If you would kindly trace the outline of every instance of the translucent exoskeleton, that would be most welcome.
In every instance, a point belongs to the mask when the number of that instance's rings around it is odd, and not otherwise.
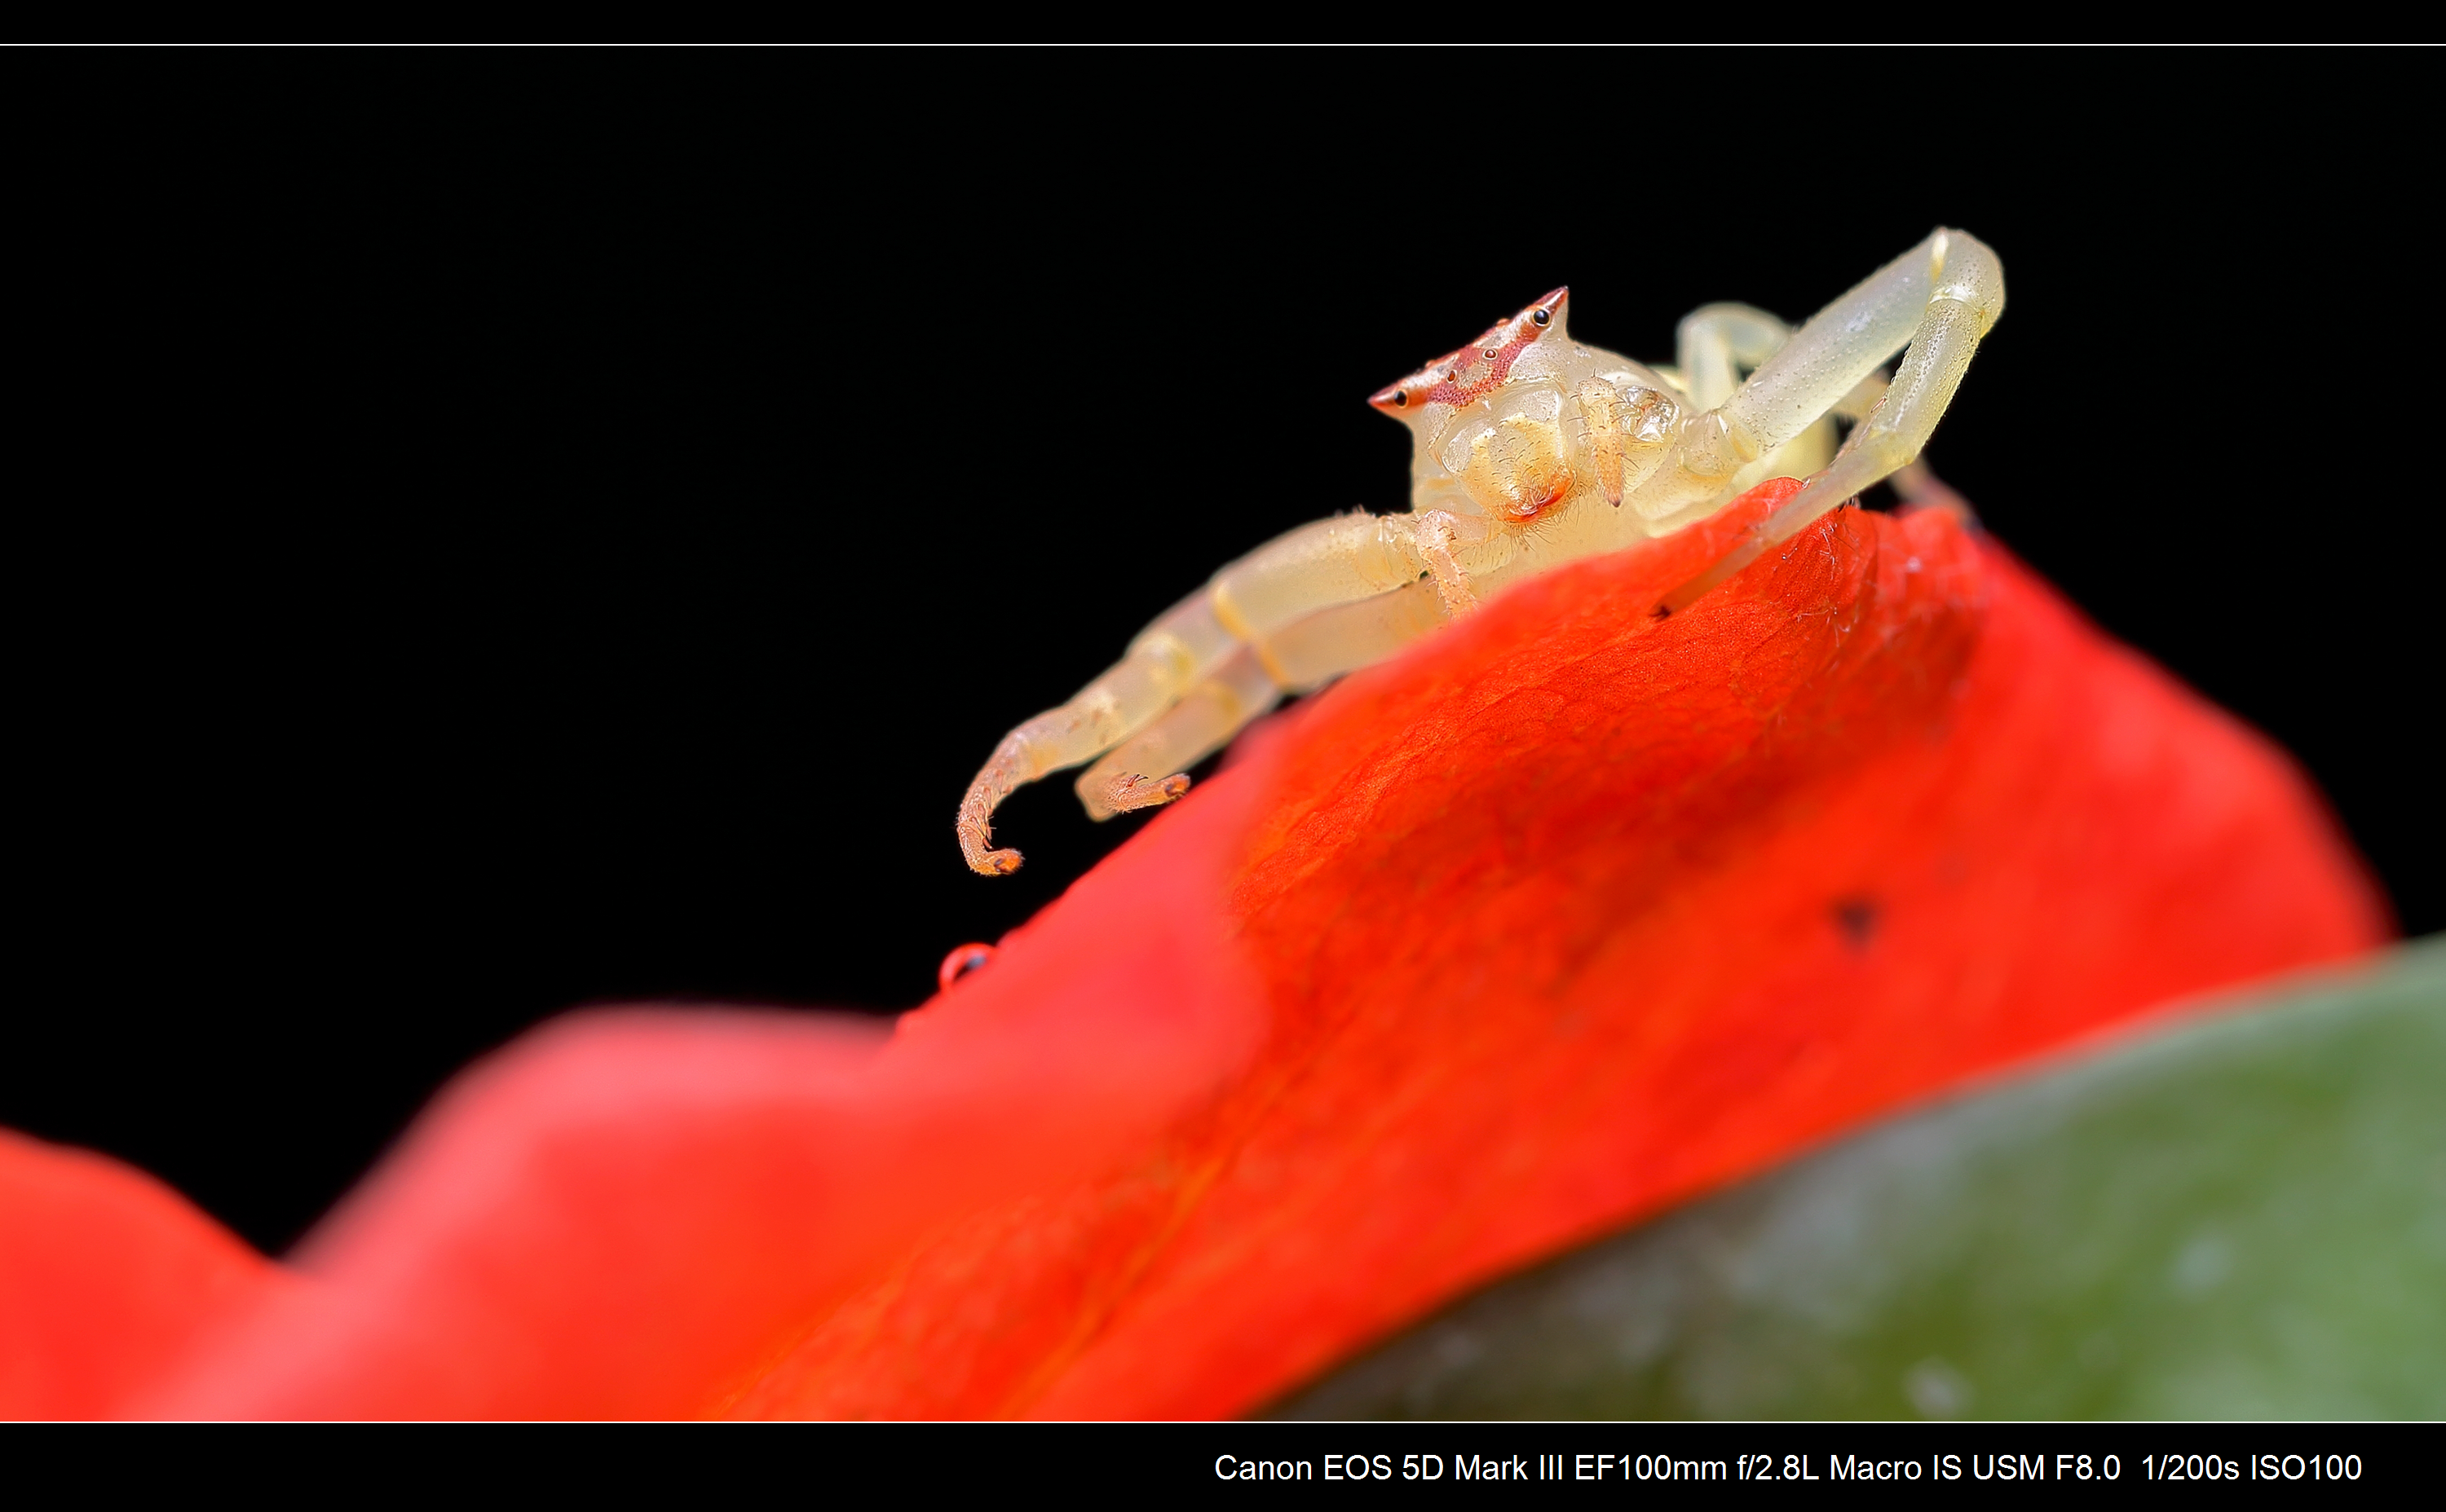
[[[1342,515],[1298,528],[1232,563],[1138,635],[1120,661],[1067,701],[1009,732],[974,779],[959,810],[956,831],[969,868],[992,876],[1017,868],[1019,851],[990,847],[990,816],[1014,789],[1062,768],[1091,762],[1076,788],[1092,818],[1164,803],[1188,791],[1187,770],[1290,692],[1306,691],[1387,656],[1522,578],[1582,556],[1630,548],[1695,523],[1769,476],[1805,477],[1805,485],[1740,547],[1674,596],[1684,603],[1825,513],[1913,461],[1947,408],[1981,340],[2004,308],[2002,267],[1990,249],[1961,231],[1940,230],[1795,328],[1746,305],[1709,305],[1682,321],[1674,368],[1645,366],[1567,336],[1568,289],[1557,289],[1369,401],[1411,428],[1415,449],[1408,513]],[[1837,450],[1835,420],[1853,422]],[[1901,350],[1891,383],[1882,369]]]

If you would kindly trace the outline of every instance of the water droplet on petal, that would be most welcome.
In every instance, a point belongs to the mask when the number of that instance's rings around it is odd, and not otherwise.
[[[957,980],[989,963],[997,953],[994,946],[979,943],[970,943],[957,946],[948,953],[938,968],[938,985],[941,991],[949,991]]]

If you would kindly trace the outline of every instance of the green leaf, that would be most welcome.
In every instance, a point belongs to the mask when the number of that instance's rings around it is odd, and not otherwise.
[[[1274,1415],[1293,1417],[2446,1417],[2446,939],[2385,956],[2357,975],[2225,1012],[1891,1124],[1484,1290],[1278,1404]]]

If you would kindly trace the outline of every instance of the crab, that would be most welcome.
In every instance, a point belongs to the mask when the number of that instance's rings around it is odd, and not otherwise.
[[[1990,249],[1961,231],[1940,229],[1796,328],[1747,305],[1710,304],[1679,324],[1676,366],[1646,366],[1568,337],[1569,289],[1557,289],[1368,401],[1410,428],[1415,449],[1408,513],[1344,514],[1297,528],[1230,564],[1135,638],[1122,659],[1061,706],[1026,720],[1005,737],[969,788],[956,821],[967,865],[986,876],[1015,871],[1021,852],[991,847],[991,814],[1015,789],[1055,771],[1089,762],[1076,792],[1096,820],[1169,802],[1189,790],[1187,770],[1276,703],[1385,658],[1525,578],[1583,556],[1634,548],[1699,521],[1770,476],[1807,481],[1735,548],[1666,600],[1666,611],[1683,607],[1817,517],[1914,462],[2005,301],[2001,264]],[[1905,351],[1890,383],[1883,364]],[[1853,422],[1838,449],[1835,421]]]

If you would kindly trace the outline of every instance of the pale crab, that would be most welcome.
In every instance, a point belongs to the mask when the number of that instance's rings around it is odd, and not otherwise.
[[[989,876],[1015,870],[1020,852],[990,848],[990,815],[1015,788],[1060,769],[1094,760],[1076,789],[1091,818],[1166,803],[1188,791],[1187,770],[1279,700],[1381,660],[1520,579],[1581,556],[1631,548],[1698,521],[1769,476],[1806,477],[1806,484],[1737,548],[1666,601],[1679,608],[1814,519],[1913,461],[1948,404],[1977,347],[2005,304],[2001,264],[1989,248],[1960,231],[1940,229],[1795,329],[1750,306],[1708,305],[1680,323],[1676,367],[1647,367],[1568,338],[1568,289],[1558,289],[1369,400],[1409,426],[1415,442],[1410,512],[1387,516],[1357,513],[1303,525],[1233,562],[1139,634],[1121,660],[1065,703],[1011,730],[974,779],[960,808],[956,830],[969,867]],[[1908,346],[1891,383],[1882,364]],[[1834,421],[1854,422],[1837,451]]]

